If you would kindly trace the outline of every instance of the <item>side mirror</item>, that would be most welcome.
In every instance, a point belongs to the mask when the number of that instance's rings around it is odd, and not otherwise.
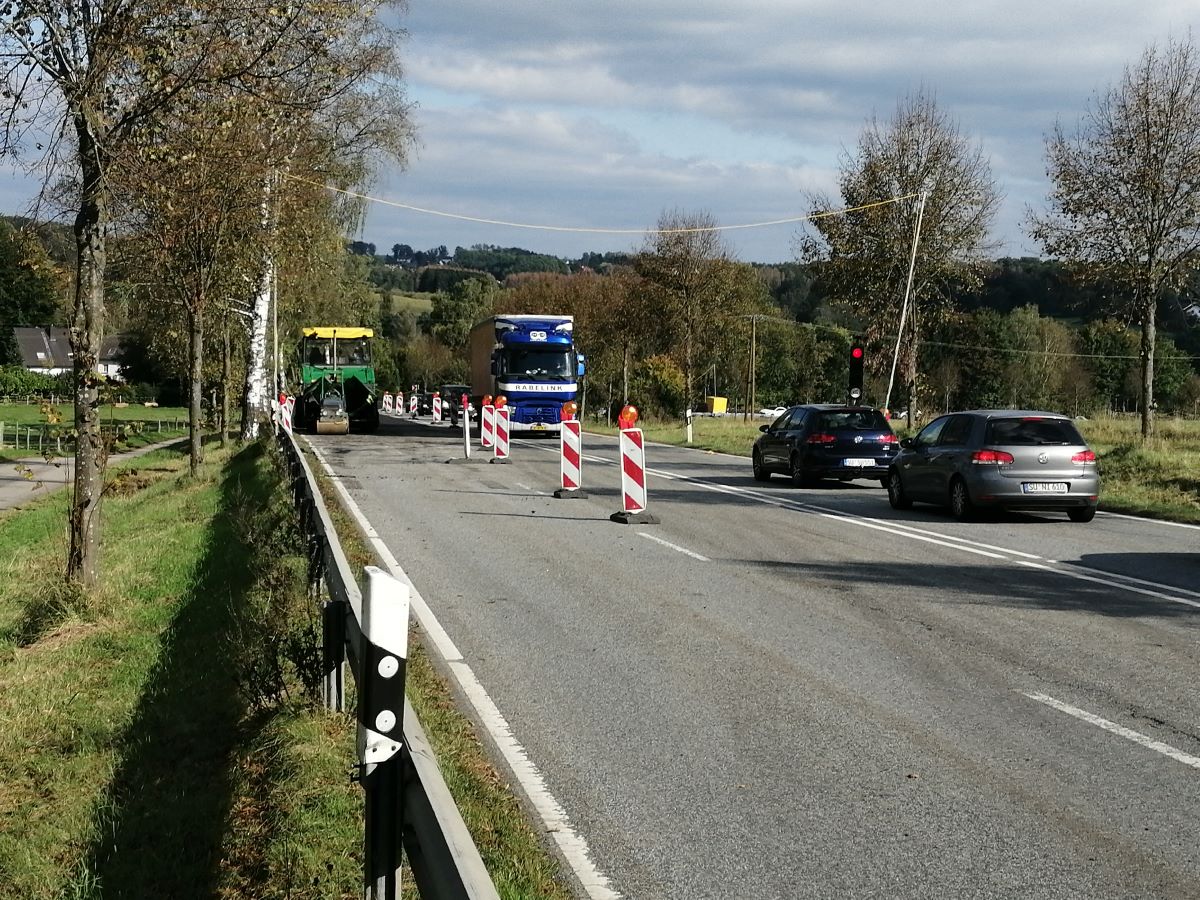
[[[584,354],[577,354],[577,377],[584,377],[586,369],[585,370],[586,358]]]
[[[764,424],[760,426],[759,431],[763,433],[768,432],[770,428],[770,424]]]
[[[908,449],[915,446],[915,439],[911,437],[905,437],[900,442],[900,447]]]

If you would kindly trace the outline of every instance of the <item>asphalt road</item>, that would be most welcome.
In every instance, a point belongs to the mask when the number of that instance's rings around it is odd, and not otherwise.
[[[377,434],[313,439],[442,622],[618,892],[629,898],[1200,897],[1200,529],[1101,514],[1091,524],[1071,524],[1064,515],[1007,515],[963,525],[929,506],[895,513],[875,482],[834,483],[809,489],[751,480],[749,460],[649,444],[649,506],[662,524],[628,527],[608,521],[620,501],[615,439],[584,435],[583,483],[591,498],[557,501],[557,439],[515,440],[511,465],[445,465],[461,452],[461,436],[448,428],[387,418]]]

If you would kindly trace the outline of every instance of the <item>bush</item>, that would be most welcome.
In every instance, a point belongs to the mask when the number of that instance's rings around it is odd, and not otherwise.
[[[29,371],[19,366],[0,366],[0,396],[47,396],[51,394],[62,395],[70,392],[70,375],[52,376]]]
[[[635,365],[631,374],[630,385],[631,402],[645,415],[663,418],[671,418],[683,415],[685,388],[683,373],[673,359],[665,355],[656,355]]]

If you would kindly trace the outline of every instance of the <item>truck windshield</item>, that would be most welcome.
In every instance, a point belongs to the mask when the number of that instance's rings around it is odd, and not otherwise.
[[[571,377],[570,352],[566,350],[512,348],[507,353],[507,373],[511,375],[565,378]]]

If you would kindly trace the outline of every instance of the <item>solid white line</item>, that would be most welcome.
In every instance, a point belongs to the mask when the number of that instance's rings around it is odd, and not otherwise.
[[[1104,511],[1099,511],[1098,516],[1128,519],[1144,523],[1183,528],[1187,529],[1200,530],[1200,525],[1174,522],[1147,517]]]
[[[1104,578],[1085,574],[1070,568],[1061,568],[1020,560],[1014,561],[1020,565],[1066,576],[1078,580],[1100,584],[1109,587],[1113,587],[1140,594],[1193,607],[1200,608],[1200,602],[1140,587],[1118,580],[1119,576],[1108,578]],[[1160,586],[1170,590],[1170,586]]]
[[[700,561],[708,562],[712,561],[707,557],[646,532],[636,532],[639,536],[649,539],[669,548]]]
[[[1038,555],[917,527],[908,524],[865,516],[790,498],[777,497],[757,491],[647,467],[647,474],[666,479],[687,482],[711,491],[745,497],[768,505],[810,513],[838,521],[886,532],[898,536],[994,559],[1002,560],[1074,578],[1199,608],[1200,603],[1166,592],[1175,592],[1200,599],[1200,592],[1154,582],[1132,576],[1120,575],[1073,564],[1047,560],[1055,566],[1028,561],[1044,559]],[[1096,575],[1085,574],[1082,568]],[[613,464],[608,460],[596,460]]]
[[[447,664],[457,684],[467,698],[532,805],[591,900],[621,900],[622,895],[611,887],[609,880],[592,861],[588,843],[573,827],[566,812],[550,792],[543,777],[512,733],[511,728],[401,566],[376,532],[318,449],[309,442],[311,447],[350,513],[354,516],[393,575],[411,587],[411,609]]]
[[[437,648],[440,655],[448,661],[462,660],[461,653],[435,617],[417,588],[399,565],[396,559],[346,489],[340,478],[333,470],[319,449],[309,442],[311,448],[345,506],[362,528],[373,548],[380,555],[394,576],[410,586],[410,604],[419,623]]]
[[[1023,693],[1026,697],[1046,705],[1162,754],[1196,769],[1200,769],[1200,758],[1189,754],[1135,731],[1041,693]]]

